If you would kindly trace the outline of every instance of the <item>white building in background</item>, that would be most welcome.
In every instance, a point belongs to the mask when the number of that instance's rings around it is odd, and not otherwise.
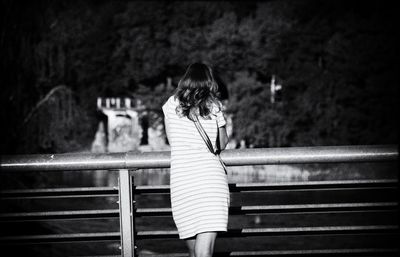
[[[159,124],[155,127],[148,123],[148,112],[145,106],[141,103],[140,99],[122,98],[97,97],[97,110],[105,116],[99,121],[98,129],[91,147],[91,152],[98,153],[113,152],[139,151],[144,152],[169,150],[170,148],[167,142],[163,124]],[[232,115],[226,115],[227,125],[227,132],[230,139],[232,135]],[[228,144],[227,148],[235,148],[237,143],[232,141]]]
[[[97,107],[98,111],[104,114],[104,119],[101,119],[91,149],[92,152],[115,152],[138,151],[144,151],[163,150],[169,147],[165,143],[165,138],[162,133],[163,128],[158,127],[154,129],[149,126],[144,127],[143,124],[147,123],[143,121],[147,118],[148,112],[139,99],[135,100],[130,98],[103,98],[99,97],[97,100]],[[146,140],[143,140],[145,136]]]

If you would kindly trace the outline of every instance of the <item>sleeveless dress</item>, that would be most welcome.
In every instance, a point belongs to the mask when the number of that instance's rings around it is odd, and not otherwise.
[[[221,164],[216,156],[210,153],[205,143],[196,128],[193,122],[186,117],[180,117],[176,112],[176,108],[180,103],[172,95],[162,107],[166,124],[169,132],[168,137],[171,149],[170,186],[172,216],[178,230],[180,240],[192,237],[199,233],[215,231],[226,232],[228,221],[228,210],[230,203],[230,199],[227,176]],[[214,146],[215,147],[218,128],[226,125],[226,121],[221,110],[220,112],[216,106],[212,109],[211,119],[204,119],[199,115],[199,120]]]

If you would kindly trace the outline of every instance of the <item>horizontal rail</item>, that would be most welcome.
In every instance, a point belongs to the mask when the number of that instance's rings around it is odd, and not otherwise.
[[[223,233],[219,236],[225,238],[236,237],[259,236],[284,236],[295,235],[299,236],[308,235],[331,235],[354,234],[363,234],[398,233],[398,226],[390,225],[377,225],[375,226],[335,226],[313,227],[288,227],[266,228],[257,228],[229,229],[227,233]],[[17,244],[32,244],[53,243],[57,243],[93,241],[113,241],[120,240],[120,232],[104,232],[102,233],[87,233],[65,234],[41,235],[10,236],[4,237],[0,237],[0,245]],[[140,231],[136,233],[136,239],[143,239],[178,238],[178,232],[174,230],[169,231]]]
[[[75,197],[97,197],[118,196],[118,188],[114,187],[74,187],[72,188],[55,188],[33,189],[18,189],[4,190],[0,190],[0,195],[2,199],[13,198],[58,198],[58,197],[62,198],[66,197],[70,198]]]
[[[283,205],[244,206],[230,207],[229,212],[230,215],[263,214],[282,213],[303,213],[348,212],[371,211],[390,211],[395,210],[398,206],[398,202],[373,202],[369,203],[342,203],[320,204],[305,204]],[[107,210],[90,210],[68,211],[29,212],[13,213],[0,213],[0,222],[21,221],[54,220],[88,219],[111,218],[119,218],[119,209],[109,209]],[[135,217],[152,216],[171,216],[171,208],[137,208],[135,212]]]
[[[234,229],[230,229],[225,233],[223,233],[219,236],[225,238],[236,237],[263,236],[284,236],[295,235],[299,236],[306,235],[332,235],[355,234],[360,234],[371,233],[375,234],[380,233],[398,233],[399,227],[394,225],[374,225],[372,226],[331,226],[309,227],[288,227],[266,228],[252,228]],[[136,238],[141,239],[178,238],[178,232],[171,230],[169,231],[138,231]]]
[[[309,181],[289,182],[267,183],[235,183],[229,184],[229,191],[232,192],[259,191],[264,191],[271,190],[275,191],[280,190],[307,190],[330,189],[357,189],[384,188],[398,188],[398,179],[381,179],[373,180],[367,179],[369,180],[348,180],[326,181]],[[137,196],[139,194],[162,193],[169,193],[170,188],[169,185],[158,185],[154,186],[134,186],[134,192]]]
[[[212,255],[215,257],[225,257],[234,256],[238,257],[259,256],[267,256],[271,257],[278,256],[339,256],[364,256],[368,253],[368,256],[397,256],[394,254],[398,253],[398,249],[392,248],[356,248],[352,249],[326,249],[304,250],[280,250],[258,251],[244,251],[222,252],[216,252]],[[139,253],[138,257],[187,257],[187,253],[169,253],[165,254],[149,253]],[[78,256],[81,257],[120,257],[120,255],[100,255],[98,256]]]
[[[121,257],[121,255],[75,255],[73,256],[68,256],[71,257]]]
[[[229,184],[230,192],[263,191],[267,191],[271,190],[275,191],[280,190],[307,190],[330,189],[367,189],[376,188],[380,189],[385,188],[392,188],[394,189],[398,187],[398,179],[378,179],[376,180],[349,180],[327,181],[308,181],[290,182],[268,183],[233,183]],[[85,197],[114,197],[118,196],[118,188],[114,187],[86,187],[80,188],[74,188],[39,189],[0,190],[1,199],[23,199],[46,198],[62,198]],[[170,189],[169,185],[154,185],[149,186],[135,186],[134,191],[135,195],[144,194],[168,194]]]
[[[398,249],[384,248],[359,248],[357,249],[326,249],[304,250],[281,250],[259,251],[246,251],[224,252],[217,252],[212,255],[215,257],[223,257],[234,256],[238,257],[259,256],[271,256],[269,257],[278,256],[339,256],[365,256],[366,253],[369,256],[397,256],[394,254],[398,253]],[[139,254],[139,257],[186,257],[188,253],[179,253],[159,254],[155,254]],[[97,257],[103,257],[102,255]]]
[[[63,234],[41,235],[36,235],[14,236],[0,237],[0,245],[15,244],[32,244],[55,243],[78,242],[87,242],[110,241],[120,241],[120,232],[103,232],[101,233],[83,233]]]
[[[20,199],[27,198],[58,198],[89,197],[101,197],[118,196],[118,187],[75,187],[73,188],[63,188],[31,189],[22,189],[4,190],[0,190],[1,199],[16,198]]]
[[[221,153],[221,157],[228,166],[254,165],[275,164],[316,163],[356,162],[395,161],[398,157],[398,150],[396,145],[360,145],[358,146],[331,146],[297,147],[263,148],[239,149],[225,150]],[[2,156],[0,163],[0,170],[3,171],[60,171],[69,170],[124,169],[147,168],[168,168],[170,165],[170,152],[165,151],[161,152],[146,152],[140,153],[134,152],[101,154],[87,153],[59,154],[23,155],[10,155]]]
[[[395,202],[374,202],[372,203],[343,203],[321,204],[305,204],[283,205],[273,205],[251,206],[245,206],[229,207],[229,215],[263,214],[286,213],[304,213],[347,212],[372,211],[380,211],[384,210],[387,211],[396,210],[399,204]],[[135,213],[135,217],[152,216],[171,216],[171,208],[138,208]]]
[[[60,220],[83,219],[106,218],[119,218],[119,209],[111,209],[109,210],[89,210],[67,211],[60,211],[38,212],[32,212],[10,213],[0,213],[0,222],[19,221],[25,221],[48,220]]]

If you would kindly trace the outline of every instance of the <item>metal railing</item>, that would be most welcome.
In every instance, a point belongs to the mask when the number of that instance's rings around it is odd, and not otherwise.
[[[0,164],[1,172],[88,170],[118,170],[119,178],[118,188],[103,187],[70,189],[66,188],[56,189],[1,190],[1,199],[18,199],[115,196],[119,197],[119,210],[95,210],[5,213],[0,214],[0,222],[10,222],[19,221],[100,218],[120,218],[120,232],[66,234],[48,235],[4,236],[0,237],[0,244],[19,244],[36,243],[121,240],[121,256],[131,257],[136,255],[135,241],[145,239],[168,238],[178,238],[177,231],[135,231],[135,217],[158,216],[171,216],[171,208],[135,208],[134,195],[169,193],[169,186],[134,186],[132,172],[138,169],[161,168],[168,168],[170,163],[170,152],[156,152],[138,153],[128,152],[124,153],[94,154],[89,153],[77,154],[58,154],[3,156]],[[272,148],[227,150],[220,154],[227,166],[278,164],[324,163],[373,162],[392,162],[398,160],[398,150],[396,145],[365,145],[363,146],[339,146]],[[229,214],[234,215],[284,213],[321,213],[342,212],[397,211],[398,205],[396,201],[373,201],[358,203],[328,203],[239,206],[230,207]],[[276,191],[371,189],[398,189],[398,178],[390,179],[323,181],[273,183],[229,184],[230,192]],[[398,232],[398,224],[381,225],[327,226],[296,227],[254,228],[231,229],[221,237],[320,235],[376,233],[392,234]],[[214,256],[273,256],[282,255],[286,256],[303,255],[349,255],[353,254],[388,255],[396,253],[396,249],[361,248],[363,249],[329,249],[270,251],[218,253]]]

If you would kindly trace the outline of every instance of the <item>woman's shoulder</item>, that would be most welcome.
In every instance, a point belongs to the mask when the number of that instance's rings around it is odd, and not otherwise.
[[[178,103],[179,103],[177,98],[175,98],[175,95],[171,95],[166,101],[163,106],[164,107],[170,107],[168,108],[176,107]]]
[[[165,101],[164,105],[174,105],[178,103],[178,99],[174,97],[176,96],[174,95],[172,95],[168,97],[167,101]]]
[[[176,95],[171,95],[168,100],[170,103],[174,104],[178,104],[179,102],[178,97],[177,99]]]

